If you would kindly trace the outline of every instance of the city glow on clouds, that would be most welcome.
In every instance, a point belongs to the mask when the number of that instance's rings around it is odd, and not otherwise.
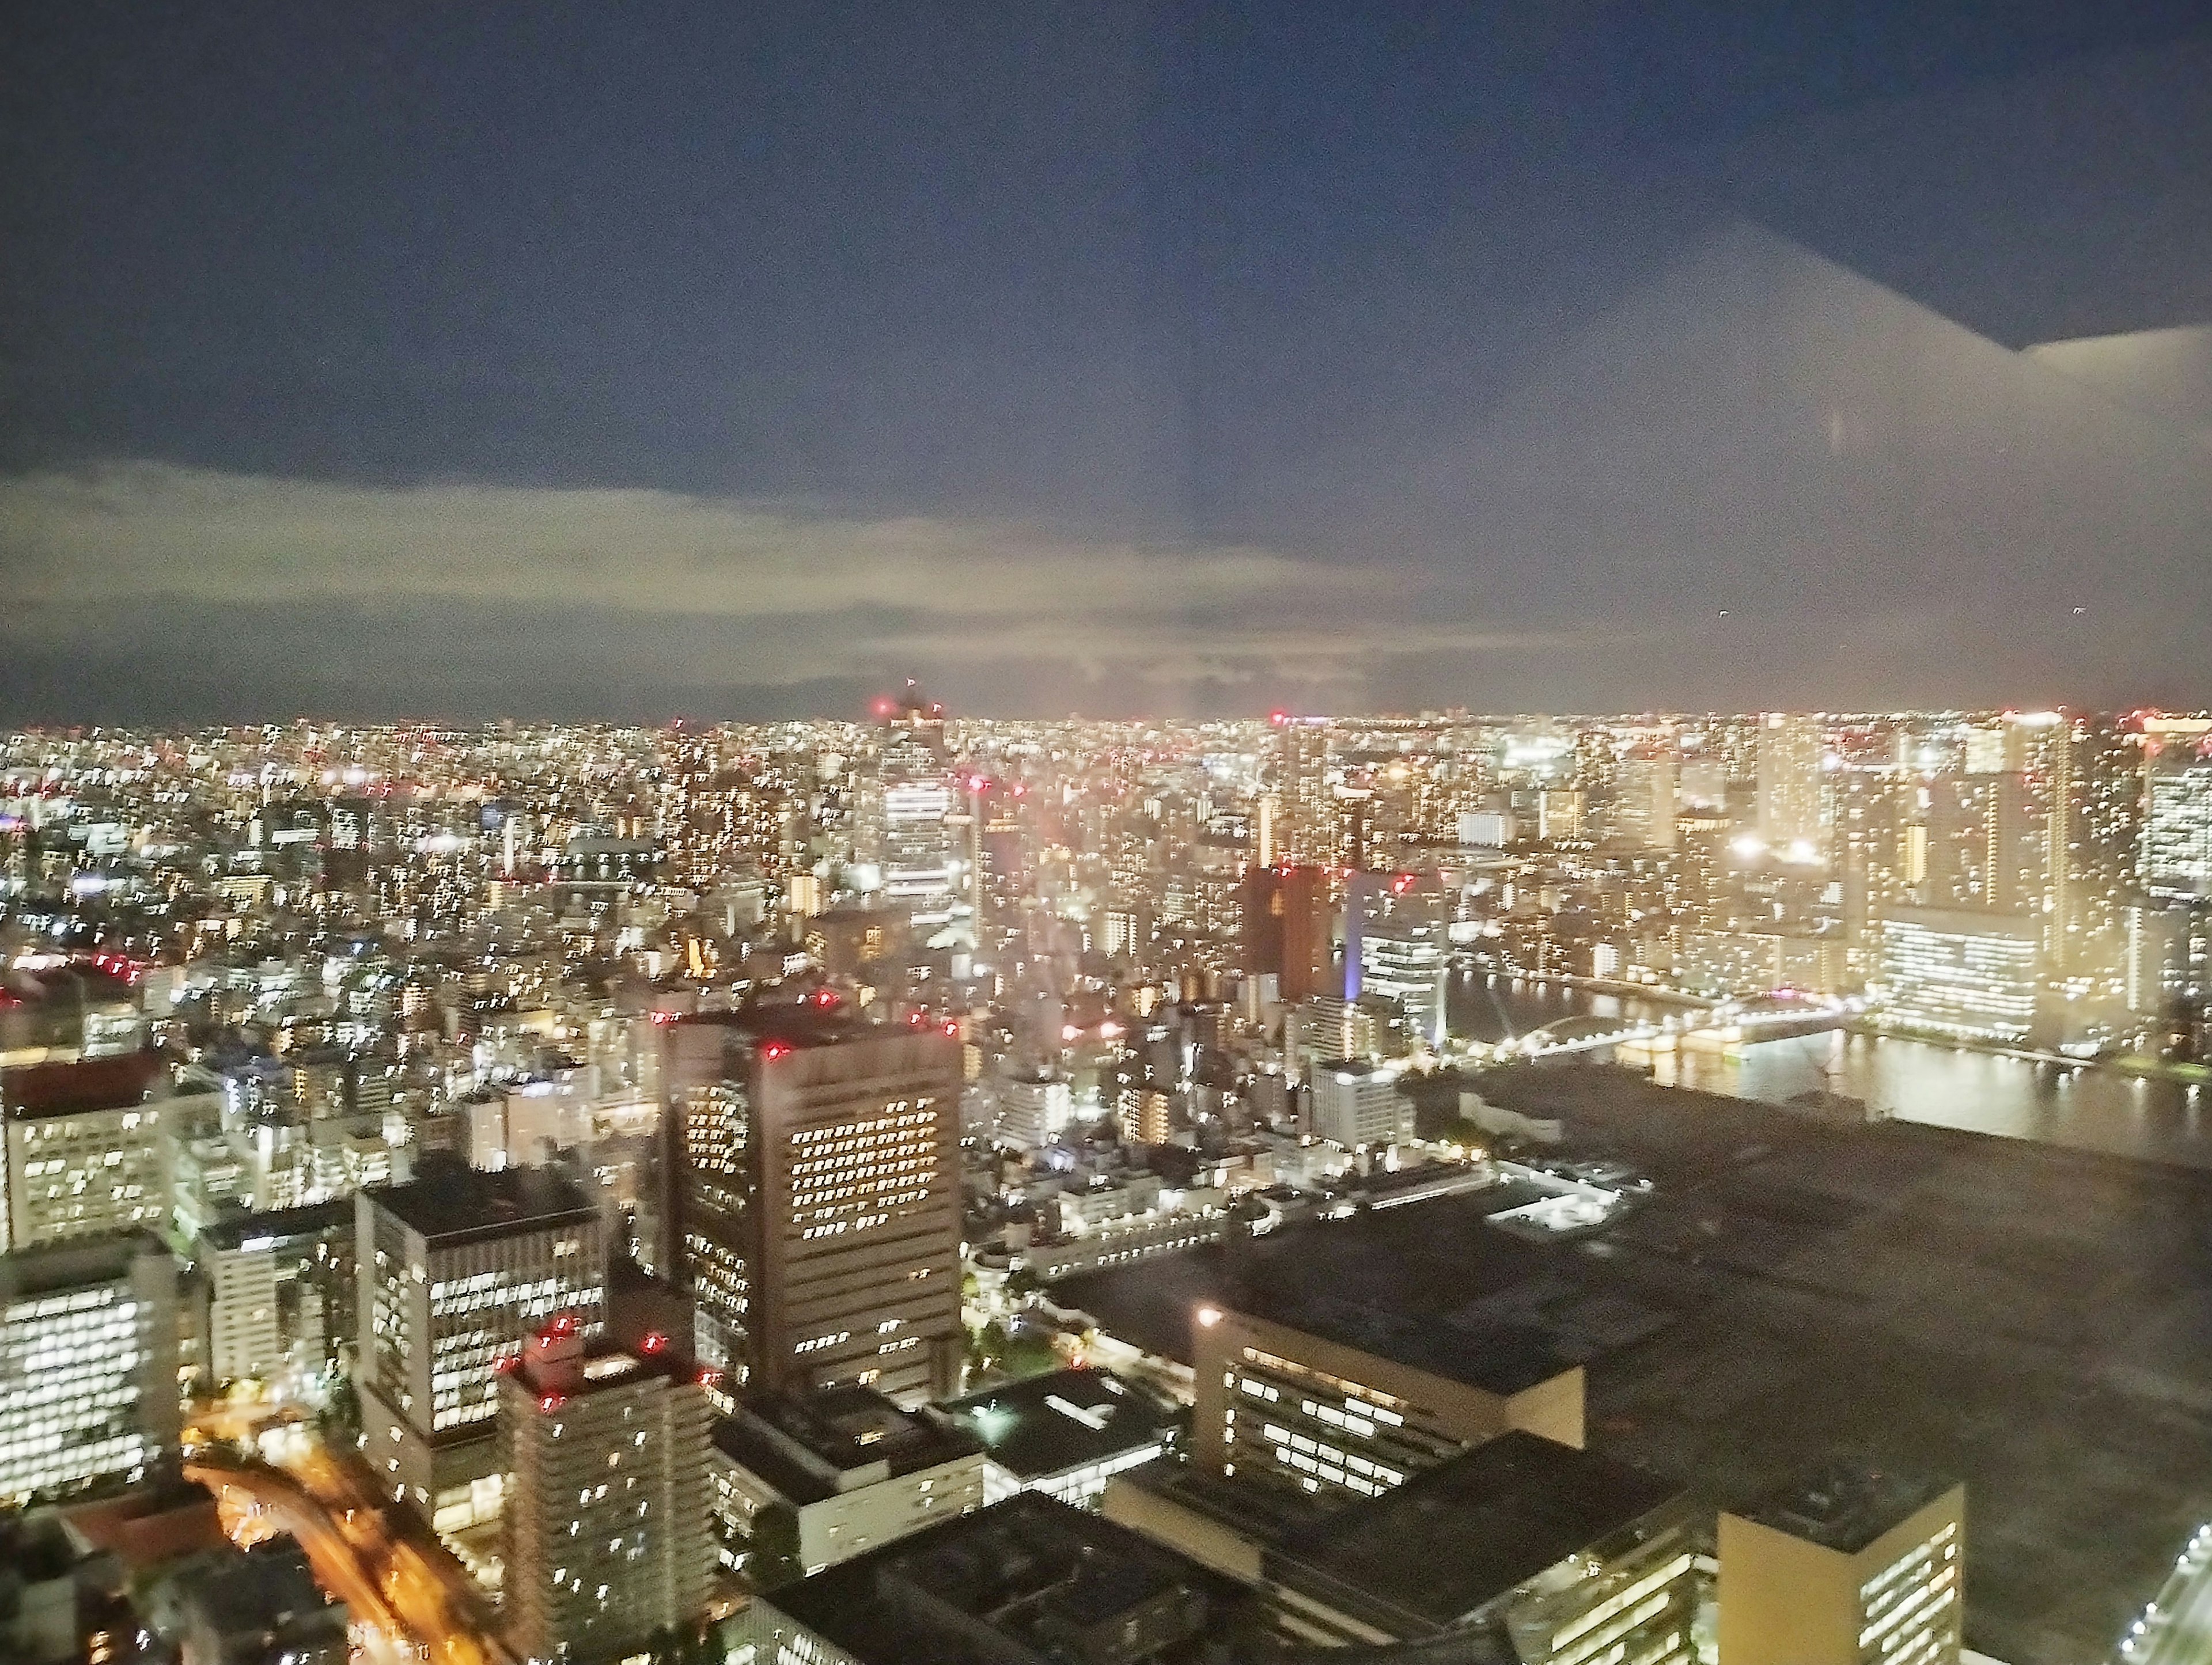
[[[453,483],[391,487],[290,480],[135,463],[0,480],[0,564],[44,632],[145,602],[277,608],[305,603],[415,609],[432,603],[543,620],[549,609],[665,623],[664,654],[704,662],[663,668],[698,673],[741,647],[747,682],[795,681],[882,663],[1062,661],[1091,675],[1119,665],[1152,683],[1247,679],[1261,666],[1320,682],[1352,678],[1374,655],[1528,648],[1554,639],[1544,633],[1485,631],[1425,608],[1415,578],[1388,569],[1352,571],[1247,548],[1162,548],[1071,539],[1007,522],[910,516],[872,520],[652,490],[526,488]]]

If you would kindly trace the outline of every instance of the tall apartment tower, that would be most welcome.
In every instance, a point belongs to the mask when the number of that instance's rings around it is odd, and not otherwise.
[[[648,1334],[635,1352],[587,1342],[576,1322],[562,1317],[530,1337],[499,1382],[499,1449],[511,1488],[504,1515],[504,1607],[515,1651],[532,1665],[596,1665],[642,1652],[654,1630],[687,1625],[707,1604],[717,1560],[710,1520],[708,1453],[711,1408],[693,1370],[664,1337]]]
[[[1243,969],[1252,976],[1274,975],[1278,999],[1291,1006],[1329,989],[1332,952],[1328,877],[1319,866],[1255,866],[1244,872],[1240,896],[1240,921]]]
[[[672,1238],[667,1251],[696,1302],[696,1344],[702,1360],[763,1391],[856,1382],[914,1403],[953,1389],[960,1359],[958,1117],[963,1061],[957,1038],[939,1030],[872,1025],[842,1016],[832,1001],[690,1018],[665,1028],[663,1121]]]
[[[1284,830],[1277,836],[1280,849],[1294,863],[1310,866],[1335,865],[1337,836],[1336,811],[1328,787],[1328,730],[1322,723],[1286,719],[1279,732],[1278,789],[1283,808]]]
[[[495,1519],[503,1492],[495,1435],[500,1368],[518,1356],[526,1340],[557,1315],[573,1317],[586,1335],[603,1324],[606,1255],[602,1213],[594,1200],[554,1170],[521,1168],[488,1172],[428,1158],[410,1183],[361,1192],[356,1204],[360,1338],[356,1365],[367,1462],[392,1494],[443,1534]]]
[[[1742,1511],[1723,1511],[1718,1518],[1718,1665],[1856,1665],[1871,1659],[1921,1665],[1959,1665],[1962,1634],[1965,1500],[1963,1486],[1838,1464]]]
[[[1613,798],[1613,827],[1616,842],[1631,849],[1674,849],[1677,842],[1677,805],[1680,773],[1678,759],[1671,750],[1650,746],[1620,760],[1615,773]]]
[[[161,1128],[168,1084],[159,1059],[150,1054],[130,1053],[64,1062],[41,1063],[0,1071],[0,1253],[123,1231],[161,1231],[166,1224],[172,1200]]]
[[[133,1481],[177,1452],[180,1422],[178,1366],[177,1267],[166,1248],[148,1234],[130,1232],[0,1255],[0,1507],[21,1504],[35,1496],[58,1496],[107,1481]]]
[[[1786,853],[1802,844],[1819,848],[1823,747],[1822,730],[1817,718],[1805,714],[1768,713],[1762,717],[1756,743],[1759,836],[1772,848]]]

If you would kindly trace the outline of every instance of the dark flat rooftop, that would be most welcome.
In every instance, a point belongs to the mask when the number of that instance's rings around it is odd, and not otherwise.
[[[349,1230],[356,1212],[351,1197],[346,1197],[298,1207],[225,1216],[202,1227],[198,1239],[219,1249],[235,1250],[245,1242],[259,1237],[283,1238]]]
[[[1160,1438],[1180,1427],[1180,1417],[1155,1401],[1147,1393],[1107,1370],[1070,1369],[1017,1381],[948,1403],[943,1410],[982,1445],[989,1460],[1025,1480],[1055,1474]]]
[[[514,1168],[495,1171],[478,1170],[454,1161],[429,1158],[422,1163],[413,1180],[406,1184],[372,1188],[364,1194],[432,1243],[498,1236],[532,1224],[597,1218],[597,1205],[574,1183],[550,1169]]]
[[[161,1059],[151,1053],[130,1053],[68,1061],[27,1065],[0,1071],[0,1098],[10,1119],[132,1108],[146,1101],[162,1073]]]
[[[903,1411],[887,1397],[866,1387],[842,1386],[805,1395],[768,1395],[748,1401],[737,1417],[717,1421],[712,1436],[719,1448],[797,1504],[816,1503],[836,1493],[836,1476],[881,1463],[895,1476],[930,1468],[981,1449],[969,1433],[920,1413]],[[799,1447],[806,1455],[800,1458],[770,1434],[770,1430]]]
[[[1528,1198],[1519,1188],[1504,1187],[1377,1211],[1347,1220],[1301,1223],[1279,1229],[1258,1243],[1163,1257],[1137,1266],[1059,1280],[1050,1292],[1054,1303],[1092,1314],[1107,1332],[1147,1352],[1188,1364],[1192,1360],[1191,1314],[1201,1304],[1220,1304],[1502,1395],[1520,1393],[1664,1324],[1667,1312],[1618,1300],[1602,1310],[1559,1269],[1575,1267],[1571,1248],[1518,1239],[1485,1225],[1487,1215]]]
[[[1122,1526],[1034,1492],[1027,1492],[872,1551],[757,1600],[796,1620],[865,1665],[1038,1665],[1089,1658],[1121,1658],[1171,1664],[1220,1657],[1213,1650],[1257,1621],[1257,1602],[1242,1586]],[[1141,1652],[1126,1650],[1130,1629],[1141,1638],[1164,1613],[1175,1618]]]
[[[1513,1431],[1475,1447],[1377,1498],[1354,1504],[1284,1544],[1279,1554],[1289,1566],[1309,1571],[1432,1628],[1443,1629],[1565,1559],[1616,1535],[1681,1495],[1681,1488],[1638,1468],[1527,1433]]]
[[[1856,1554],[1954,1487],[1957,1481],[1929,1474],[1906,1474],[1853,1463],[1833,1463],[1733,1512],[1747,1519],[1845,1554]]]

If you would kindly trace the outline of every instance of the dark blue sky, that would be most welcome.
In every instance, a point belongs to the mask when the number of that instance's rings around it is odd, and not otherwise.
[[[15,589],[0,718],[529,713],[721,716],[831,708],[909,664],[968,703],[1008,710],[2067,698],[2197,697],[2183,564],[2205,524],[2187,458],[2118,412],[2083,411],[1959,343],[1884,365],[1917,319],[1858,303],[1856,272],[2006,347],[2212,317],[2212,62],[2193,6],[1620,5],[1529,7],[425,7],[84,5],[9,9],[0,46],[0,580]],[[2070,617],[2071,589],[2136,589],[2173,627],[2171,659],[1983,643],[1991,532],[2020,481],[1960,459],[2033,453],[2066,498],[2029,519],[2094,526],[2122,489],[2172,501],[2122,539],[2035,550],[2006,609]],[[1929,650],[1871,667],[1849,645],[1918,607]],[[2002,435],[1929,419],[1966,386],[1997,386]],[[1818,274],[1729,229],[1734,213],[1850,269]],[[1823,608],[1829,546],[1879,577]],[[1763,630],[1718,643],[1709,623],[1734,593]],[[1756,456],[1760,432],[1802,427],[1808,455]],[[1854,453],[1882,458],[1881,479],[1844,478]]]

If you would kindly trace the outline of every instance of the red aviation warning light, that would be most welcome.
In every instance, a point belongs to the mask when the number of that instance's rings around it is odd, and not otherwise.
[[[793,1049],[789,1043],[780,1040],[770,1040],[763,1043],[759,1048],[759,1054],[763,1061],[775,1062],[789,1056]]]

